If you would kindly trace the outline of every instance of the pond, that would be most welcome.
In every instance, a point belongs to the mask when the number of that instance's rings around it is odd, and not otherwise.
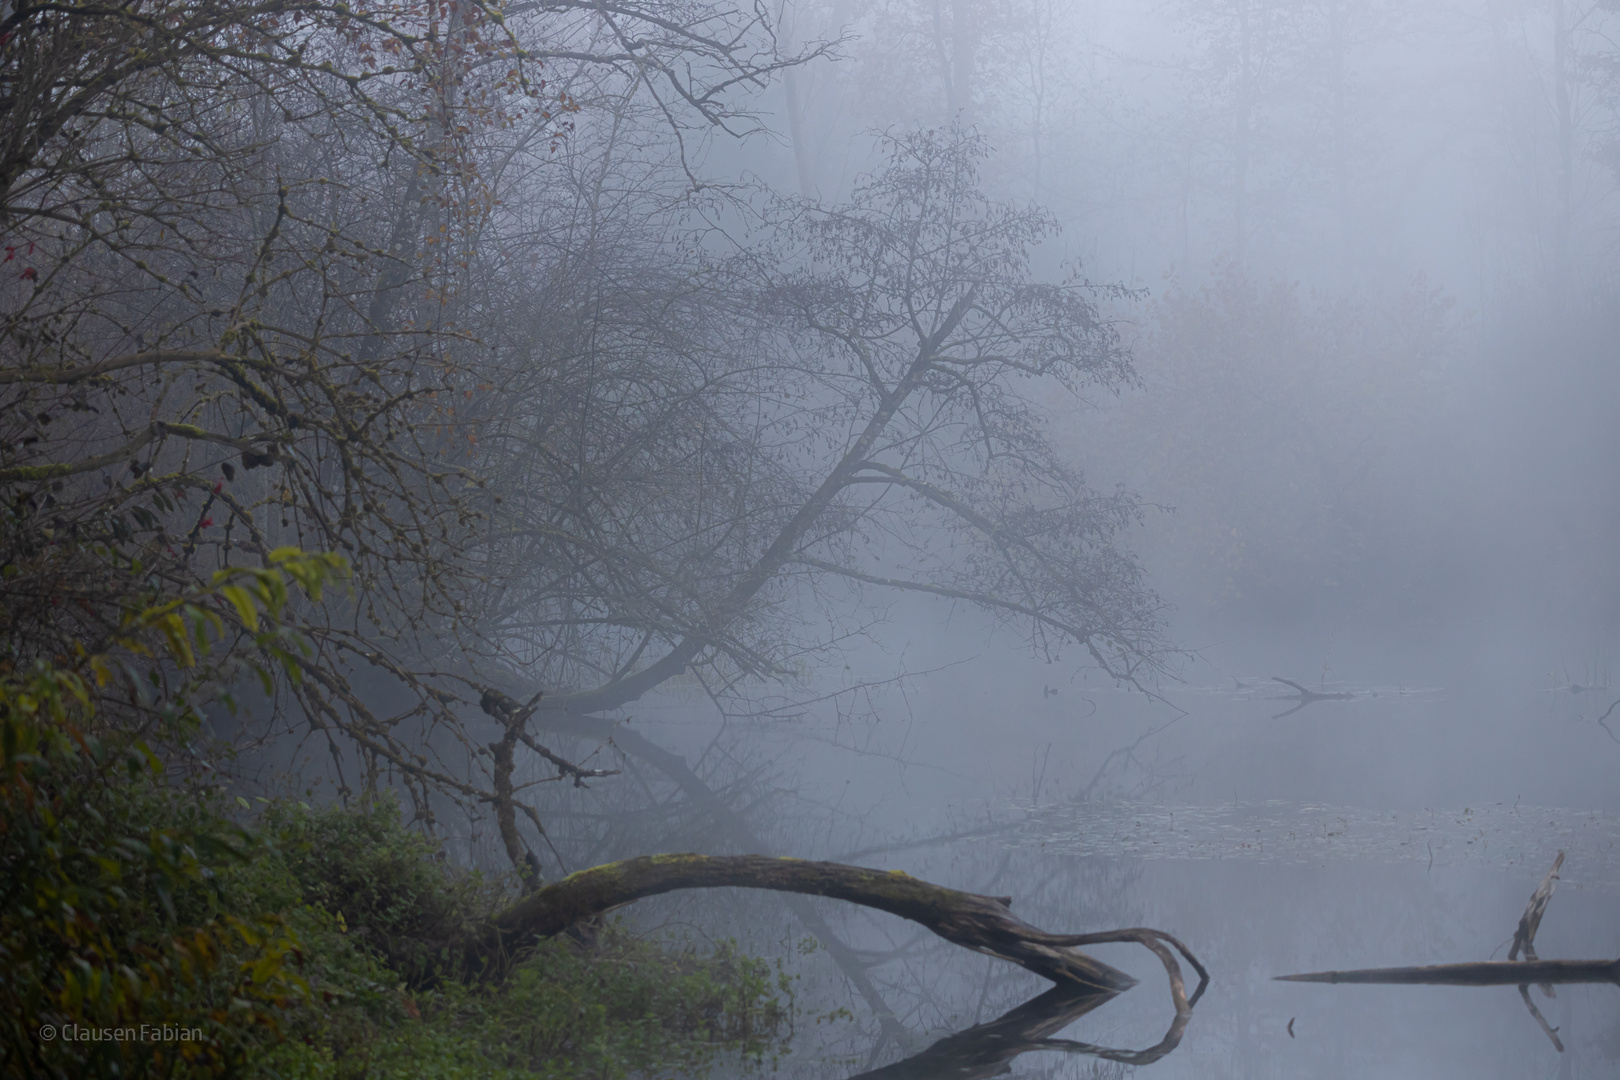
[[[1084,724],[1048,691],[1020,708],[1019,725],[960,726],[944,701],[972,701],[970,685],[930,687],[937,711],[919,706],[896,743],[951,750],[930,757],[873,751],[845,766],[850,789],[885,793],[847,818],[862,824],[845,835],[827,827],[795,852],[880,867],[980,893],[1012,896],[1014,914],[1048,931],[1074,933],[1143,925],[1175,933],[1213,975],[1176,1046],[1150,1065],[1110,1061],[1159,1044],[1174,1018],[1163,968],[1145,948],[1109,944],[1088,950],[1142,980],[1105,1004],[1062,1001],[1031,1004],[1049,984],[1008,964],[951,947],[905,921],[816,900],[815,907],[850,946],[872,994],[853,989],[823,949],[798,962],[803,1019],[776,1074],[820,1076],[1010,1076],[1295,1077],[1611,1077],[1620,1073],[1620,988],[1574,984],[1531,995],[1564,1049],[1556,1049],[1513,987],[1315,985],[1274,981],[1295,972],[1504,959],[1521,912],[1560,850],[1567,856],[1535,944],[1542,959],[1620,958],[1620,810],[1611,778],[1620,765],[1620,748],[1594,721],[1611,697],[1527,690],[1470,694],[1356,687],[1353,699],[1318,702],[1290,717],[1254,685],[1177,691],[1185,716],[1127,695],[1087,694]],[[780,951],[804,935],[773,899],[737,893],[712,910],[692,899],[678,918],[748,928],[761,952]],[[819,744],[802,730],[776,736],[812,774]],[[895,1014],[880,1024],[875,1000]]]

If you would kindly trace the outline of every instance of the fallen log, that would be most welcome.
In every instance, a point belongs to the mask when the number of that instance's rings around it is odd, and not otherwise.
[[[758,851],[765,846],[741,816],[689,768],[683,757],[663,747],[628,726],[591,717],[563,714],[540,714],[546,729],[612,744],[623,753],[640,758],[659,770],[696,804],[710,814],[725,842],[745,850]],[[818,910],[802,896],[788,894],[784,903],[822,946],[875,1015],[885,1039],[892,1040],[906,1053],[914,1048],[910,1033],[891,1009],[858,956],[826,922]]]
[[[1532,944],[1558,879],[1565,853],[1560,851],[1547,874],[1531,897],[1514,934],[1508,960],[1435,965],[1328,971],[1277,976],[1276,981],[1328,983],[1477,986],[1515,986],[1532,1016],[1560,1053],[1564,1048],[1561,1040],[1530,997],[1529,986],[1537,984],[1548,998],[1555,997],[1555,984],[1606,983],[1620,985],[1620,960],[1539,960]],[[1516,960],[1522,950],[1525,960]]]
[[[1011,897],[990,897],[937,886],[897,871],[888,872],[832,863],[753,855],[721,856],[673,854],[638,857],[584,870],[528,893],[494,918],[471,947],[474,963],[485,967],[511,956],[532,942],[561,933],[576,924],[642,898],[683,889],[729,887],[755,888],[834,898],[894,914],[916,922],[953,944],[1005,959],[1061,985],[1092,991],[1120,992],[1136,984],[1136,979],[1079,951],[1077,946],[1120,941],[1139,942],[1175,965],[1166,943],[1183,954],[1207,983],[1207,972],[1182,944],[1159,930],[1135,929],[1076,935],[1050,934],[1010,914]],[[1180,974],[1175,968],[1173,993],[1180,993]]]
[[[1620,960],[1538,960],[1467,962],[1435,965],[1328,971],[1278,976],[1277,981],[1325,983],[1478,986],[1554,985],[1588,983],[1620,983]]]

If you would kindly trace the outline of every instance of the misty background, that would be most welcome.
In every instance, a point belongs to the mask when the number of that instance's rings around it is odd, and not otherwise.
[[[1612,842],[1620,748],[1593,721],[1610,703],[1620,595],[1617,257],[1620,252],[1620,9],[1600,3],[1189,2],[1163,4],[931,2],[784,6],[786,40],[839,39],[838,54],[789,71],[762,99],[771,131],[707,144],[693,159],[700,175],[836,202],[877,159],[874,131],[973,124],[994,148],[981,174],[996,197],[1045,205],[1064,227],[1037,258],[1132,290],[1107,302],[1133,352],[1137,381],[1115,393],[1031,389],[1057,442],[1099,490],[1122,484],[1148,504],[1128,543],[1140,556],[1184,655],[1150,700],[1096,678],[1073,655],[1043,662],[968,609],[911,598],[883,609],[888,621],[814,686],[885,683],[740,735],[697,718],[700,698],[648,700],[630,711],[682,731],[693,761],[731,752],[789,782],[781,850],[858,853],[862,833],[960,834],[1051,803],[1245,807],[1275,801],[1336,838],[1341,807],[1425,813],[1539,805],[1597,810],[1597,833],[1567,868],[1560,956],[1613,953],[1616,925],[1601,912],[1616,883],[1600,863]],[[1586,1042],[1558,1063],[1511,999],[1494,1020],[1462,991],[1390,991],[1398,1000],[1319,998],[1336,1033],[1320,1057],[1292,1058],[1281,1025],[1303,1006],[1262,981],[1284,970],[1486,957],[1557,847],[1575,843],[1561,825],[1503,845],[1492,874],[1408,832],[1395,844],[1428,843],[1409,873],[1325,857],[1313,870],[1250,871],[1212,861],[1145,866],[1113,920],[1179,926],[1216,952],[1242,1003],[1216,992],[1205,1041],[1162,1069],[1242,1075],[1601,1075],[1617,1046],[1609,1002],[1578,996]],[[1023,894],[1050,888],[1052,836],[1093,836],[1082,866],[1124,874],[1148,844],[1120,851],[1114,826],[1084,815],[1022,847],[984,839],[887,859],[915,872]],[[1280,721],[1272,675],[1357,694]],[[1152,1018],[1118,1022],[1118,1042],[1151,1042]],[[1203,859],[1246,857],[1213,826]],[[1389,1056],[1359,1048],[1363,1025],[1386,1033]],[[1056,923],[1071,922],[1072,899],[1031,909]]]
[[[1607,685],[1620,596],[1614,540],[1620,520],[1616,279],[1620,169],[1620,12],[1602,3],[938,3],[787,5],[778,14],[783,42],[837,41],[834,54],[788,70],[757,102],[768,130],[682,147],[693,176],[837,202],[882,156],[877,132],[972,124],[993,148],[980,176],[993,197],[1045,205],[1063,227],[1035,253],[1041,267],[1129,289],[1104,301],[1134,355],[1133,383],[1075,395],[1035,383],[1029,389],[1061,449],[1099,491],[1121,485],[1144,501],[1140,525],[1124,536],[1165,603],[1185,685],[1236,689],[1278,675],[1311,683],[1554,694],[1538,701],[1591,705]],[[1089,685],[1079,663],[1023,664],[1027,652],[962,607],[907,598],[845,669],[868,678],[957,664],[924,682],[1043,713],[1063,703],[1043,690]],[[1379,764],[1468,753],[1523,768],[1514,721],[1478,719],[1461,746],[1412,737]],[[1597,765],[1582,797],[1612,807],[1607,774]],[[584,120],[568,152],[586,154],[596,135]],[[1401,798],[1423,801],[1423,779],[1412,777]],[[961,719],[1005,732],[1020,721]]]
[[[1096,484],[1122,483],[1171,512],[1148,515],[1139,549],[1191,644],[1210,634],[1294,636],[1294,626],[1361,639],[1465,635],[1548,649],[1529,669],[1596,647],[1615,619],[1613,462],[1616,181],[1615,12],[1601,4],[1240,3],[1197,4],[898,4],[785,10],[792,33],[847,34],[843,61],[818,61],[783,78],[775,137],[724,148],[715,164],[817,197],[837,198],[868,161],[864,132],[913,124],[976,123],[996,147],[986,171],[997,194],[1046,204],[1065,227],[1044,258],[1079,261],[1089,279],[1144,290],[1114,313],[1128,325],[1142,385],[1118,395],[1048,404],[1055,425]]]
[[[429,3],[314,6],[283,27],[226,4],[194,24],[92,8],[0,40],[21,119],[0,128],[7,218],[0,409],[0,631],[17,661],[64,665],[159,602],[208,606],[219,649],[205,665],[153,660],[95,691],[107,725],[139,733],[191,700],[231,752],[176,735],[163,764],[210,793],[368,806],[387,795],[457,863],[525,892],[611,859],[681,851],[832,858],[1013,900],[1019,916],[1055,932],[1151,924],[1192,944],[1216,978],[1158,1075],[1609,1076],[1620,1057],[1620,1018],[1608,987],[1567,987],[1547,1005],[1561,1054],[1509,993],[1275,984],[1286,971],[1484,959],[1498,950],[1557,851],[1568,856],[1540,945],[1545,956],[1620,956],[1620,557],[1620,4],[1612,0],[915,0]],[[713,889],[638,903],[627,920],[780,959],[802,1006],[781,1075],[843,1075],[894,1064],[1041,991],[1036,976],[844,903]],[[1076,1023],[1074,1039],[1147,1047],[1165,1031],[1162,973],[1145,951],[1102,948],[1145,984]],[[225,580],[282,581],[282,566],[355,584],[284,602],[215,595]],[[1046,1048],[1018,1059],[1021,1075],[1122,1076],[1127,1066]],[[174,62],[135,71],[124,58],[149,44]]]

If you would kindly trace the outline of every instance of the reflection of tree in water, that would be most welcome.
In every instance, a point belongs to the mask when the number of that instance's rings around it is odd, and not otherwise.
[[[1112,993],[1083,992],[1060,985],[993,1020],[945,1037],[923,1051],[891,1065],[861,1073],[850,1080],[979,1080],[1005,1073],[1014,1059],[1026,1053],[1045,1051],[1098,1059],[1109,1064],[1140,1066],[1154,1063],[1178,1048],[1196,1003],[1208,986],[1208,972],[1177,942],[1139,931],[1125,931],[1097,936],[1122,941],[1130,937],[1153,950],[1164,964],[1175,1012],[1170,1026],[1158,1044],[1139,1050],[1116,1048],[1056,1037],[1064,1028],[1118,996]],[[1200,980],[1190,999],[1186,993],[1181,969],[1170,948],[1171,943],[1194,968]]]
[[[943,1080],[976,1080],[1005,1073],[1012,1060],[1031,1050],[1042,1049],[1058,1031],[1114,998],[1107,994],[1079,994],[1057,987],[995,1019],[941,1039],[924,1050],[901,1061],[859,1074],[850,1080],[923,1080],[928,1077]],[[1091,1060],[1082,1075],[1099,1077],[1118,1075],[1124,1070],[1120,1062]]]
[[[1046,927],[1082,929],[1142,923],[1140,868],[1117,860],[1049,859],[1030,849],[1007,850],[1002,834],[1017,823],[970,811],[924,823],[848,799],[836,764],[870,765],[856,753],[840,760],[817,741],[815,726],[799,720],[788,734],[783,725],[736,719],[705,740],[678,747],[689,775],[684,785],[632,752],[612,759],[626,771],[617,782],[585,788],[549,784],[541,800],[548,831],[571,870],[647,851],[774,852],[905,871],[924,879],[978,893],[1014,896],[1017,916]],[[780,1068],[783,1075],[825,1076],[830,1059],[845,1062],[851,1073],[921,1052],[934,1041],[1025,1003],[1046,985],[1012,965],[966,953],[910,923],[833,901],[738,890],[676,894],[640,902],[631,916],[640,926],[738,938],[745,947],[763,956],[789,956],[806,1019],[795,1036],[793,1058]],[[1058,1075],[1075,1075],[1080,1062],[1053,1060]],[[846,740],[864,718],[841,714]],[[560,751],[582,757],[587,746],[558,741]],[[619,739],[633,739],[650,725],[631,723]],[[809,767],[804,748],[821,753],[822,768]]]
[[[1047,985],[1020,969],[993,958],[971,955],[903,921],[830,902],[812,901],[836,932],[854,948],[879,996],[893,1012],[903,1033],[898,1039],[886,1038],[864,1003],[821,952],[803,967],[801,1000],[818,1012],[842,1006],[852,1015],[848,1023],[803,1025],[796,1037],[794,1060],[781,1068],[782,1076],[825,1077],[829,1059],[848,1062],[852,1073],[921,1052],[933,1042],[1010,1009],[1016,1011]],[[991,839],[931,847],[921,843],[884,856],[859,860],[872,865],[902,867],[917,876],[974,891],[1016,896],[1014,911],[1021,918],[1052,927],[1111,926],[1141,921],[1133,902],[1140,870],[1114,861],[1041,860],[1037,853],[1003,851]],[[728,909],[758,928],[777,927],[780,934],[792,932],[766,898],[738,893]]]
[[[1001,823],[980,816],[941,820],[933,830],[823,795],[825,789],[799,774],[797,755],[774,752],[756,737],[734,728],[687,757],[702,787],[685,789],[629,758],[624,782],[587,789],[552,786],[545,818],[563,855],[577,869],[639,850],[727,852],[777,851],[891,869],[973,892],[1015,896],[1015,914],[1040,926],[1078,929],[1138,924],[1144,915],[1135,901],[1140,870],[1115,860],[1049,860],[1029,850],[1005,850],[998,840]],[[853,1072],[920,1052],[942,1033],[952,1033],[1025,1002],[1046,984],[1014,966],[966,952],[907,922],[837,902],[740,890],[676,894],[640,902],[632,915],[639,925],[734,937],[763,956],[794,955],[789,968],[800,977],[796,992],[807,1016],[795,1038],[793,1059],[779,1069],[783,1076],[825,1076],[829,1059],[841,1061]],[[865,986],[849,978],[852,966]]]

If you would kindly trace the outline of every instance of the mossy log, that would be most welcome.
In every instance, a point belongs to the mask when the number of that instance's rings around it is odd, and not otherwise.
[[[752,855],[717,856],[670,854],[634,858],[581,871],[543,887],[514,903],[494,919],[474,950],[485,960],[509,955],[536,940],[559,934],[572,926],[639,899],[678,890],[725,887],[755,888],[838,899],[897,915],[920,924],[951,943],[1005,959],[1058,984],[1090,991],[1118,992],[1135,985],[1136,979],[1079,951],[1075,946],[1112,941],[1137,941],[1158,953],[1166,951],[1161,942],[1173,944],[1206,979],[1206,972],[1176,939],[1152,930],[1113,931],[1086,935],[1052,935],[1011,915],[1011,898],[985,896],[938,886],[897,871],[888,872],[833,863]]]
[[[724,843],[745,851],[760,851],[766,846],[737,811],[693,772],[683,757],[661,746],[625,724],[590,717],[556,713],[542,713],[538,716],[548,730],[605,743],[610,740],[619,751],[647,762],[680,788],[697,808],[708,814]],[[803,897],[791,894],[785,897],[786,906],[826,950],[831,959],[871,1009],[885,1037],[907,1051],[914,1049],[911,1034],[887,1003],[862,960],[827,923],[816,907]]]

